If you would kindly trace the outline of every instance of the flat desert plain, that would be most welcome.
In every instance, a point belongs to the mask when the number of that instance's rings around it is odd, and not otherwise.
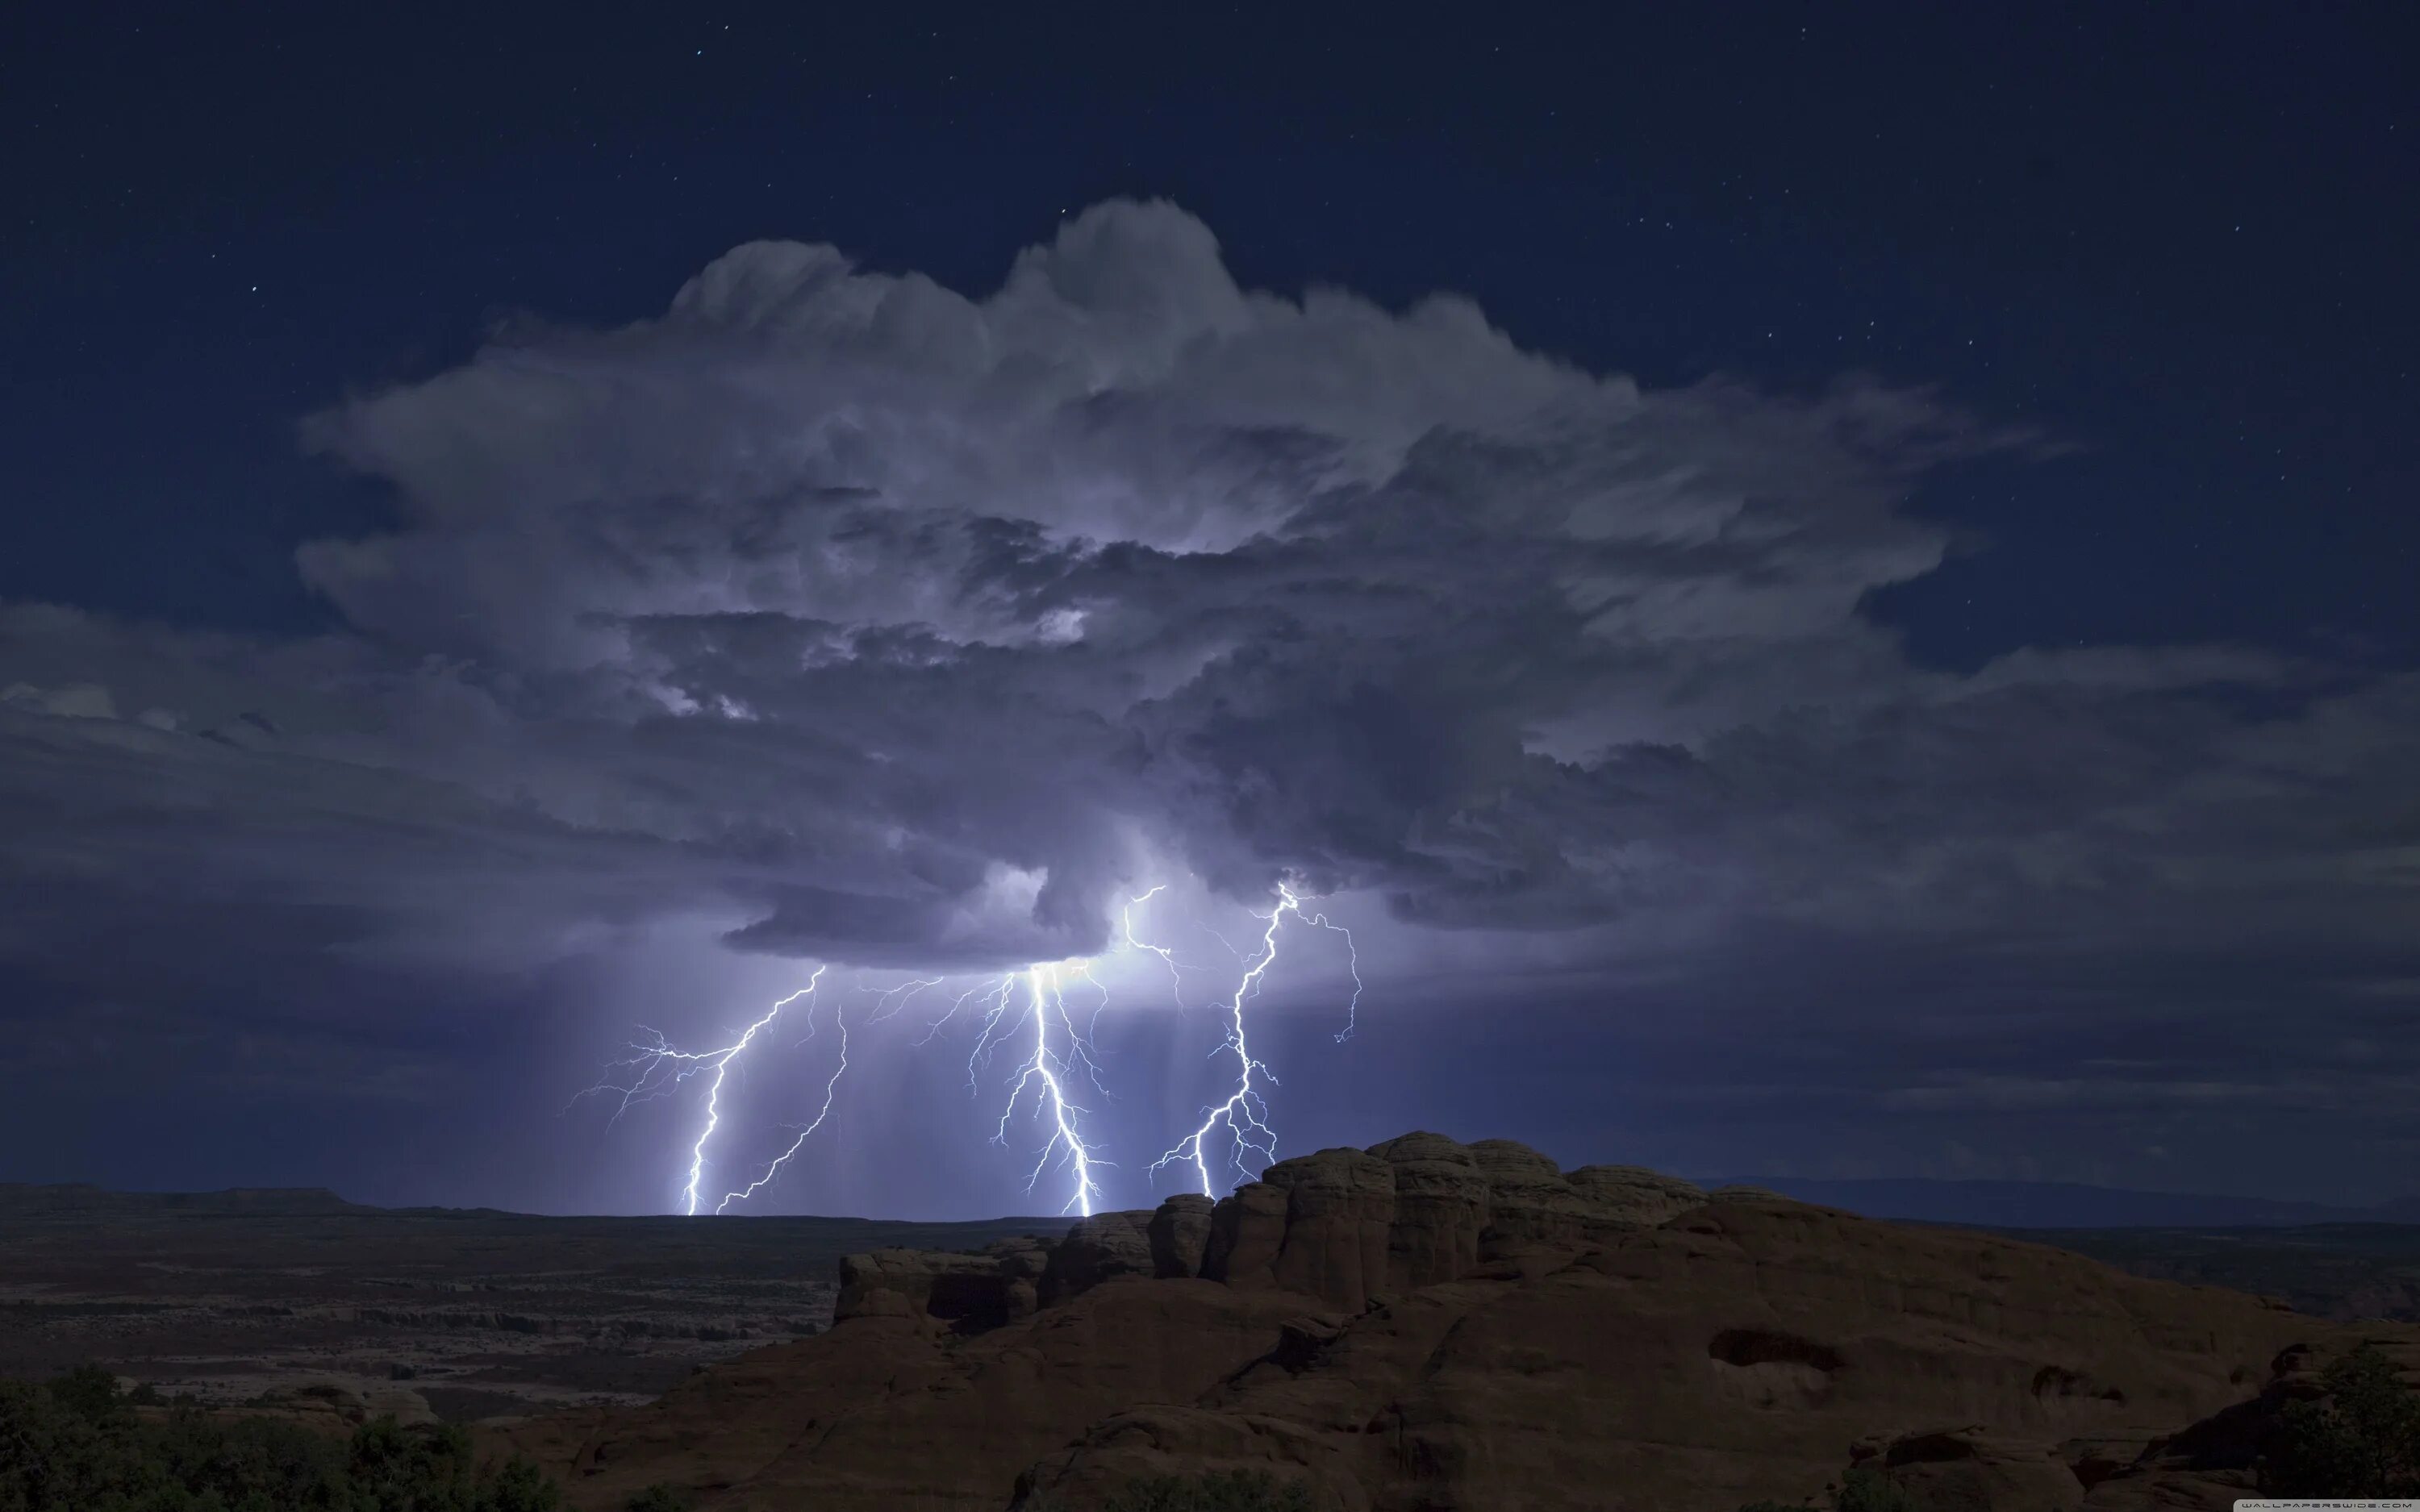
[[[830,1325],[839,1257],[879,1247],[972,1248],[1011,1233],[1060,1234],[1066,1220],[1033,1218],[939,1225],[813,1217],[539,1217],[483,1210],[388,1210],[352,1205],[324,1191],[262,1191],[190,1195],[116,1194],[85,1187],[0,1186],[0,1377],[35,1378],[92,1362],[167,1393],[233,1403],[331,1383],[359,1394],[380,1410],[460,1421],[585,1402],[635,1403],[650,1399],[697,1368]]]

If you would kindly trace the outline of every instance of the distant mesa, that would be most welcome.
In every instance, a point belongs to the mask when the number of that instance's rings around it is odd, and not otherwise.
[[[2420,1328],[2374,1322],[2355,1330],[2239,1293],[2133,1277],[2080,1256],[1986,1233],[1897,1226],[1733,1184],[1716,1192],[1637,1166],[1559,1167],[1526,1146],[1421,1134],[1282,1161],[1216,1204],[1194,1195],[960,1254],[880,1249],[845,1259],[833,1329],[712,1368],[644,1408],[551,1413],[482,1430],[562,1474],[578,1507],[616,1508],[644,1486],[667,1481],[719,1507],[1015,1509],[1099,1505],[1114,1489],[1150,1475],[1244,1469],[1306,1481],[1326,1512],[1519,1507],[1543,1512],[1727,1512],[1763,1499],[1795,1504],[1855,1467],[1886,1473],[1930,1506],[2031,1511],[2226,1505],[2249,1493],[2257,1433],[2359,1336],[2384,1340],[2408,1367],[2420,1368]]]

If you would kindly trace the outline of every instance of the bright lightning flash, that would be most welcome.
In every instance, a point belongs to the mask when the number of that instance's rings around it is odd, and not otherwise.
[[[1268,916],[1260,947],[1225,1006],[1229,1019],[1227,1037],[1219,1050],[1233,1050],[1237,1061],[1235,1088],[1223,1102],[1206,1110],[1201,1125],[1152,1165],[1152,1172],[1177,1162],[1189,1162],[1197,1170],[1204,1196],[1217,1196],[1208,1150],[1212,1136],[1223,1128],[1232,1139],[1231,1160],[1241,1180],[1252,1180],[1246,1154],[1275,1164],[1277,1134],[1267,1122],[1268,1109],[1256,1083],[1279,1084],[1269,1068],[1252,1056],[1247,1036],[1245,1003],[1259,993],[1265,974],[1276,961],[1280,928],[1288,915],[1345,936],[1355,986],[1346,1027],[1336,1036],[1340,1041],[1351,1036],[1362,986],[1350,931],[1328,920],[1324,914],[1305,914],[1300,898],[1287,886],[1279,885],[1279,903]]]
[[[1122,916],[1125,933],[1128,944],[1135,949],[1159,956],[1169,970],[1174,1001],[1181,1012],[1185,1009],[1181,970],[1169,948],[1152,944],[1136,935],[1133,918],[1133,907],[1147,903],[1165,889],[1167,884],[1159,884],[1130,900]]]
[[[727,1192],[715,1207],[715,1213],[721,1215],[732,1202],[745,1200],[771,1182],[780,1170],[822,1125],[830,1114],[838,1083],[848,1067],[848,1029],[845,1013],[836,1006],[833,1016],[839,1038],[838,1061],[828,1082],[822,1105],[813,1120],[799,1130],[791,1145],[770,1163],[764,1174],[742,1190]],[[800,1043],[814,1037],[814,1024],[810,1014],[808,1034]]]
[[[652,1042],[634,1046],[639,1055],[611,1066],[608,1071],[637,1069],[628,1088],[614,1085],[609,1078],[581,1093],[582,1097],[615,1091],[622,1093],[615,1118],[636,1103],[655,1100],[700,1072],[710,1070],[713,1073],[706,1102],[706,1120],[694,1142],[684,1194],[686,1214],[694,1216],[698,1210],[706,1146],[720,1124],[719,1098],[731,1064],[792,1003],[814,996],[826,968],[818,965],[805,986],[774,1003],[729,1045],[704,1052],[685,1052],[675,1049],[658,1033]],[[843,1027],[843,1069],[845,1065],[845,1031]]]
[[[1073,1190],[1062,1211],[1073,1209],[1089,1218],[1100,1195],[1092,1174],[1094,1165],[1107,1165],[1085,1142],[1072,1119],[1085,1110],[1069,1100],[1064,1081],[1079,1064],[1098,1088],[1100,1078],[1084,1036],[1077,1031],[1064,1001],[1062,973],[1086,975],[1086,963],[1063,965],[1037,965],[1003,980],[985,1033],[986,1037],[1020,977],[1028,998],[1027,1014],[1033,1026],[1032,1052],[1019,1067],[993,1142],[1005,1145],[1008,1124],[1030,1087],[1037,1087],[1037,1117],[1048,1119],[1051,1130],[1026,1184],[1029,1193],[1056,1157],[1072,1173]],[[1068,1049],[1063,1057],[1051,1051],[1049,1028],[1053,1017],[1063,1026]]]
[[[915,1043],[927,1043],[971,1001],[981,1004],[982,1023],[968,1061],[969,1090],[979,1090],[982,1072],[1010,1036],[1031,1026],[1030,1053],[1015,1067],[993,1142],[1006,1146],[1010,1124],[1031,1093],[1047,1135],[1026,1183],[1029,1193],[1054,1165],[1068,1172],[1073,1185],[1062,1210],[1092,1216],[1102,1195],[1094,1171],[1109,1166],[1079,1129],[1086,1108],[1069,1096],[1078,1073],[1108,1095],[1087,1027],[1079,1030],[1066,1000],[1066,980],[1078,977],[1103,995],[1089,1022],[1096,1023],[1109,999],[1087,960],[1036,965],[993,978],[959,995]],[[1253,1056],[1247,1035],[1247,1001],[1257,996],[1278,955],[1281,929],[1289,917],[1344,936],[1354,986],[1341,1041],[1351,1037],[1363,986],[1350,930],[1303,907],[1304,900],[1282,884],[1255,953],[1235,952],[1247,966],[1224,1007],[1228,1030],[1213,1056],[1232,1051],[1236,1058],[1233,1090],[1205,1114],[1199,1127],[1150,1166],[1152,1173],[1179,1161],[1193,1165],[1205,1196],[1217,1196],[1209,1146],[1222,1131],[1230,1141],[1229,1158],[1240,1180],[1252,1179],[1248,1155],[1274,1164],[1278,1140],[1260,1088],[1279,1084],[1266,1064]],[[683,1198],[687,1214],[699,1212],[708,1149],[721,1122],[720,1096],[731,1067],[787,1008],[806,999],[807,1041],[815,1035],[815,996],[826,968],[818,965],[805,986],[775,1002],[728,1044],[706,1051],[679,1051],[656,1031],[579,1097],[618,1093],[615,1120],[633,1104],[669,1095],[693,1075],[711,1071],[701,1126],[691,1145]],[[723,1194],[712,1210],[718,1215],[766,1188],[830,1118],[840,1080],[848,1069],[849,1027],[845,1011],[834,1007],[839,1053],[817,1113],[753,1181]],[[1164,890],[1162,884],[1130,900],[1122,918],[1127,946],[1157,956],[1167,966],[1176,1007],[1185,1011],[1183,971],[1171,950],[1138,936],[1132,913]],[[917,995],[941,983],[936,979],[915,979],[878,992],[869,1023],[893,1018]]]

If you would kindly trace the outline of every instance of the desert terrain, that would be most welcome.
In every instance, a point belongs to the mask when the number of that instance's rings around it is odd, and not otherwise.
[[[479,1210],[386,1210],[350,1204],[327,1192],[276,1190],[194,1195],[116,1194],[86,1187],[0,1186],[0,1377],[32,1378],[95,1362],[161,1391],[229,1405],[306,1386],[335,1384],[409,1420],[427,1412],[451,1422],[584,1402],[644,1403],[699,1368],[771,1342],[813,1335],[830,1323],[841,1256],[890,1244],[958,1249],[1011,1233],[1063,1231],[1060,1219],[927,1226],[831,1218],[551,1218]]]
[[[617,1508],[638,1489],[664,1484],[713,1510],[1092,1507],[1151,1477],[1245,1471],[1305,1484],[1328,1512],[1730,1512],[1753,1502],[1795,1504],[1856,1470],[1881,1471],[1926,1509],[2224,1507],[2249,1491],[2290,1403],[2324,1397],[2328,1368],[2369,1344],[2407,1377],[2420,1369],[2420,1328],[2317,1318],[2278,1298],[2133,1276],[2085,1257],[1998,1234],[1879,1222],[1741,1186],[1711,1192],[1638,1166],[1559,1167],[1525,1146],[1419,1134],[1281,1161],[1223,1200],[1173,1196],[1154,1211],[1100,1214],[1053,1240],[1000,1240],[977,1254],[884,1250],[845,1258],[832,1330],[763,1350],[679,1383],[648,1407],[583,1409],[486,1425],[488,1443],[531,1457],[569,1489],[575,1507]]]
[[[1307,1483],[1327,1512],[1735,1508],[1762,1498],[1795,1504],[1855,1468],[1882,1469],[1928,1506],[1990,1509],[2224,1507],[2252,1486],[2260,1447],[2290,1402],[2314,1398],[2327,1366],[2366,1340],[2420,1372],[2420,1330],[2387,1316],[2409,1305],[2415,1230],[2385,1225],[2262,1230],[2076,1230],[2059,1249],[2020,1234],[1880,1222],[1744,1186],[1713,1191],[1635,1166],[1559,1167],[1521,1145],[1422,1134],[1282,1161],[1224,1200],[1173,1196],[1153,1211],[939,1226],[832,1219],[540,1218],[484,1211],[365,1209],[317,1191],[137,1196],[82,1188],[0,1188],[0,1376],[33,1377],[92,1362],[166,1394],[314,1415],[334,1428],[376,1413],[473,1423],[483,1451],[529,1457],[565,1487],[573,1508],[618,1509],[642,1489],[669,1485],[701,1510],[1084,1507],[1148,1476],[1242,1470]],[[2279,1282],[2261,1296],[2209,1282]]]

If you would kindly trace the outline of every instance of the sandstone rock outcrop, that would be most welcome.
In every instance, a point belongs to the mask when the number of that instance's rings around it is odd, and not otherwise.
[[[1210,1197],[1195,1194],[1182,1194],[1167,1198],[1152,1215],[1146,1227],[1156,1276],[1165,1279],[1201,1275],[1211,1230],[1211,1217],[1215,1204]]]
[[[907,1506],[991,1512],[1049,1497],[1081,1509],[1139,1475],[1244,1467],[1308,1480],[1324,1512],[1729,1512],[1760,1498],[1797,1502],[1856,1463],[1877,1466],[1938,1505],[2019,1512],[2206,1504],[2248,1475],[2245,1420],[2308,1384],[2350,1331],[2232,1292],[2138,1279],[2069,1253],[1971,1232],[1902,1227],[1735,1188],[1713,1195],[1637,1167],[1587,1166],[1567,1175],[1523,1147],[1414,1134],[1365,1150],[1327,1150],[1280,1163],[1211,1209],[1195,1196],[1076,1224],[1063,1238],[953,1257],[856,1257],[845,1268],[844,1320],[828,1334],[713,1369],[645,1409],[529,1419],[504,1437],[569,1479],[576,1506],[607,1508],[655,1480],[691,1489],[713,1512],[812,1504],[827,1512]],[[1032,1288],[1038,1311],[971,1310],[956,1298],[1019,1296]],[[2393,1335],[2420,1364],[2420,1331],[2370,1324],[2366,1336]]]
[[[1054,1250],[1038,1238],[1005,1240],[972,1254],[889,1249],[845,1257],[839,1266],[841,1288],[835,1306],[835,1322],[863,1318],[929,1319],[965,1332],[978,1332],[1031,1315],[1040,1304],[1040,1285]]]
[[[1273,1285],[1274,1265],[1284,1242],[1286,1194],[1282,1189],[1264,1181],[1245,1183],[1214,1206],[1202,1272],[1203,1277],[1242,1288]]]
[[[1399,1219],[1389,1237],[1389,1278],[1391,1288],[1399,1293],[1467,1274],[1478,1264],[1481,1237],[1487,1227],[1491,1204],[1489,1189],[1469,1149],[1437,1134],[1413,1133],[1373,1147],[1370,1152],[1387,1161],[1393,1169]]]
[[[1117,1211],[1082,1219],[1050,1250],[1039,1283],[1041,1299],[1045,1305],[1066,1300],[1105,1281],[1126,1275],[1150,1277],[1156,1273],[1147,1226],[1152,1214],[1139,1211]]]
[[[1734,1184],[1716,1188],[1706,1195],[1710,1202],[1773,1201],[1790,1200],[1778,1193],[1761,1187],[1744,1184]]]
[[[1694,1184],[1637,1165],[1590,1165],[1575,1169],[1566,1178],[1603,1217],[1597,1220],[1620,1227],[1652,1227],[1708,1201],[1708,1195]]]
[[[1387,1288],[1389,1237],[1394,1216],[1393,1172],[1387,1161],[1362,1150],[1338,1149],[1279,1163],[1214,1209],[1204,1275],[1236,1286],[1273,1286],[1319,1297],[1357,1310]]]
[[[2002,1507],[2035,1507],[2046,1512],[2080,1507],[2084,1503],[2085,1486],[2070,1464],[2071,1451],[2058,1443],[1991,1433],[1975,1424],[1906,1432],[1852,1446],[1852,1467],[1883,1472],[1924,1507],[1948,1512]]]
[[[1567,1177],[1545,1156],[1511,1141],[1483,1141],[1466,1146],[1437,1134],[1418,1132],[1362,1150],[1333,1149],[1280,1162],[1216,1206],[1202,1274],[1236,1286],[1273,1286],[1298,1290],[1349,1309],[1469,1273],[1481,1262],[1536,1254],[1573,1253],[1622,1232],[1659,1223],[1705,1201],[1704,1195],[1686,1182],[1636,1167],[1589,1166]]]

